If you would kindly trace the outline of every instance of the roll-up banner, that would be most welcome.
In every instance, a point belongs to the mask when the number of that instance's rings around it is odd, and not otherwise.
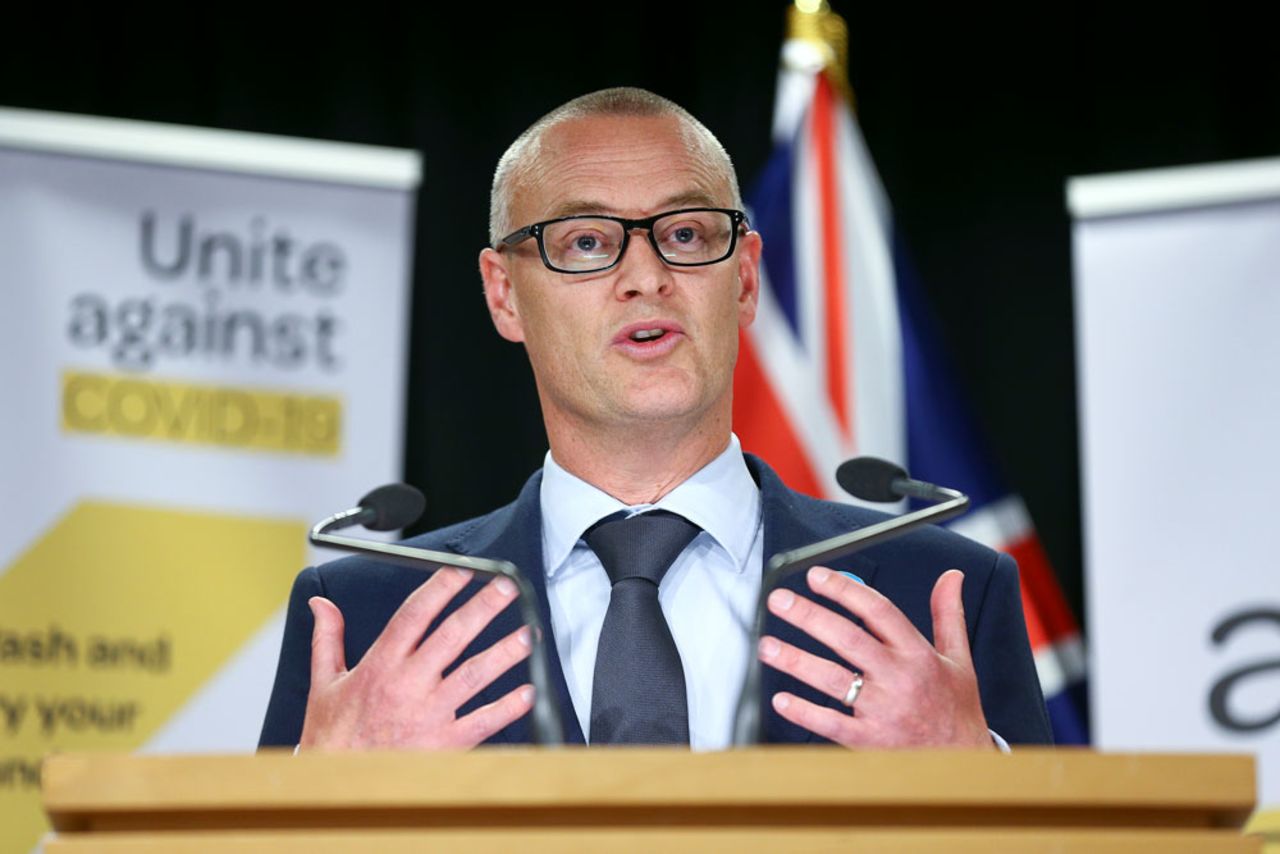
[[[38,800],[40,757],[54,750],[247,751],[254,748],[274,671],[291,577],[314,556],[304,541],[309,522],[353,504],[369,487],[400,478],[413,206],[420,175],[419,156],[407,151],[3,108],[0,118],[0,453],[0,851],[25,850],[36,844],[45,827]]]
[[[1276,492],[1280,479],[1280,159],[1072,179],[1067,190],[1074,223],[1075,294],[1093,733],[1102,749],[1255,752],[1260,768],[1260,806],[1280,808],[1280,552],[1277,548]]]

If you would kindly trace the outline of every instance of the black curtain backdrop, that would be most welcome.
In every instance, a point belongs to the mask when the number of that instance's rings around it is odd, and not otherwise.
[[[496,159],[516,134],[547,110],[579,93],[612,85],[641,85],[673,98],[704,120],[732,153],[747,187],[768,155],[772,101],[785,2],[598,5],[541,3],[510,11],[504,6],[343,7],[269,16],[262,7],[217,6],[178,12],[172,4],[143,11],[52,6],[7,21],[0,59],[0,105],[72,112],[413,148],[425,153],[425,175],[417,215],[404,476],[429,495],[424,528],[462,519],[510,500],[547,448],[524,351],[493,333],[482,300],[475,256],[486,241],[488,185]],[[1144,13],[1087,4],[1006,14],[836,2],[850,29],[850,73],[862,125],[955,364],[1009,483],[1024,495],[1077,614],[1081,611],[1081,554],[1069,222],[1063,199],[1066,176],[1280,154],[1280,71],[1273,28],[1222,3]]]

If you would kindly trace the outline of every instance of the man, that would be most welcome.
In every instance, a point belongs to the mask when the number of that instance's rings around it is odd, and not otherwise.
[[[748,228],[730,158],[708,130],[677,105],[641,90],[614,89],[583,96],[548,114],[514,142],[497,167],[491,202],[491,246],[479,255],[486,302],[499,335],[524,344],[533,369],[550,446],[545,465],[509,507],[414,540],[420,547],[515,561],[539,592],[552,674],[571,743],[677,742],[710,749],[730,743],[732,712],[749,654],[766,663],[764,736],[768,741],[831,741],[850,746],[993,746],[993,732],[1013,742],[1048,742],[1048,725],[1023,622],[1012,560],[937,528],[912,534],[790,581],[769,596],[767,634],[756,651],[746,648],[763,562],[773,554],[882,519],[866,510],[806,498],[786,489],[763,462],[743,455],[730,429],[731,394],[739,331],[753,321],[759,289],[760,236]],[[445,570],[431,576],[354,557],[302,572],[294,586],[277,677],[261,743],[323,749],[460,747],[530,740],[529,631],[519,625],[509,581],[482,584],[463,571]],[[635,575],[655,550],[664,552],[652,574]]]

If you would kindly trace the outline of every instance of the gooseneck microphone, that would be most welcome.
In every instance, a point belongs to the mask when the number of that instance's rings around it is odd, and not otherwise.
[[[333,515],[316,524],[310,531],[309,541],[318,546],[362,554],[387,563],[433,572],[445,566],[467,569],[482,575],[506,577],[517,586],[517,599],[522,621],[530,628],[531,646],[529,661],[531,681],[535,688],[535,699],[531,714],[534,736],[537,743],[547,746],[561,746],[564,740],[562,721],[549,674],[545,649],[542,639],[544,632],[536,601],[536,594],[525,577],[513,563],[414,547],[399,543],[388,543],[339,535],[331,532],[358,525],[377,531],[394,530],[408,526],[420,516],[425,506],[425,499],[420,491],[409,485],[396,483],[378,487],[362,498],[357,506]]]
[[[860,457],[844,462],[837,470],[837,483],[854,497],[867,501],[892,502],[909,497],[931,502],[931,506],[795,549],[773,555],[764,571],[750,638],[747,670],[734,719],[733,742],[735,746],[749,746],[760,742],[762,724],[761,705],[762,664],[756,654],[767,614],[767,595],[786,577],[818,565],[847,556],[867,547],[890,539],[922,525],[939,522],[960,514],[968,507],[969,498],[961,492],[910,478],[905,470],[893,463],[875,457]]]
[[[849,494],[864,501],[883,502],[894,502],[904,498],[914,498],[932,503],[939,504],[962,496],[960,492],[910,478],[903,468],[893,463],[876,457],[865,456],[848,460],[839,466],[836,472],[837,483]]]
[[[411,524],[420,517],[425,507],[425,498],[419,490],[407,484],[393,483],[378,487],[361,498],[357,506],[330,517],[319,524],[313,531],[330,532],[358,525],[376,531],[396,530]]]

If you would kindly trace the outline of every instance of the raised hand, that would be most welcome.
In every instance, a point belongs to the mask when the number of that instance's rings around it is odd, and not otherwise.
[[[346,666],[343,643],[344,620],[337,606],[321,596],[309,600],[315,623],[312,642],[311,681],[301,739],[301,748],[331,750],[393,748],[471,748],[528,712],[532,706],[534,686],[525,684],[489,704],[458,718],[458,708],[530,653],[529,629],[525,626],[467,660],[446,677],[442,675],[491,620],[516,598],[516,587],[507,579],[495,579],[448,617],[419,645],[429,625],[471,578],[471,571],[445,568],[436,572],[404,601],[358,664],[350,670]]]
[[[939,578],[930,596],[935,645],[931,645],[896,606],[876,590],[820,566],[808,571],[807,580],[812,591],[839,604],[864,621],[865,629],[831,610],[787,590],[775,590],[768,598],[769,611],[831,648],[848,666],[824,659],[767,635],[760,641],[760,660],[843,702],[858,672],[864,680],[849,713],[820,706],[786,692],[778,692],[771,701],[782,718],[842,745],[884,747],[935,746],[994,747],[983,711],[971,657],[961,596],[963,573],[950,569]]]

